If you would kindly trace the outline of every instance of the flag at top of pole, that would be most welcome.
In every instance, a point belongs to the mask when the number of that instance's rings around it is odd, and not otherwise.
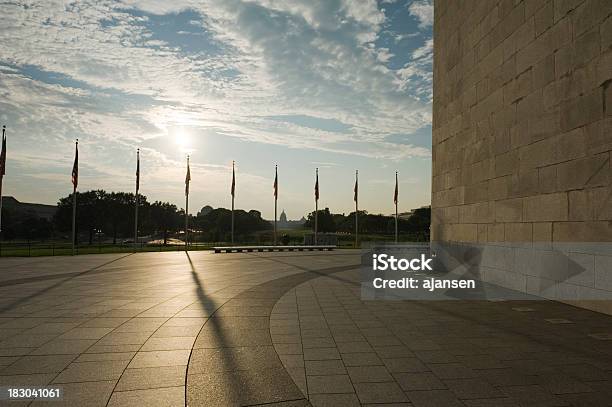
[[[140,179],[140,160],[139,155],[140,153],[138,148],[137,151],[137,159],[136,178],[136,193],[137,195],[139,191]]]
[[[189,187],[191,179],[189,161],[189,156],[187,156],[187,169],[185,181],[185,194],[186,196],[189,195]]]
[[[6,157],[7,153],[6,146],[6,136],[5,134],[6,130],[6,126],[4,125],[2,129],[2,145],[0,155],[0,177],[4,176],[6,173]]]
[[[0,156],[0,233],[2,230],[2,184],[3,178],[6,172],[6,153],[7,155],[6,146],[6,137],[5,133],[6,131],[6,127],[7,126],[3,125],[2,132],[2,138]]]
[[[79,168],[78,157],[78,138],[75,143],[75,155],[72,172],[72,183],[75,191],[77,189],[78,185]]]
[[[395,184],[394,199],[394,204],[398,205],[398,174],[396,170]]]
[[[231,192],[231,196],[234,197],[235,197],[235,163],[233,160],[232,165],[232,175]]]
[[[318,201],[319,199],[319,189],[318,172],[318,168],[316,168],[316,175],[315,190],[315,200]]]
[[[358,170],[356,170],[356,175],[354,189],[354,202],[358,203]]]
[[[276,200],[278,197],[278,179],[277,166],[275,166],[275,176],[273,188],[274,188],[274,196]]]

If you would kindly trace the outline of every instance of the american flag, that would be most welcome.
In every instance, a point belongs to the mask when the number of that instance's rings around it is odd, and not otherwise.
[[[72,183],[76,191],[78,184],[78,177],[79,173],[78,168],[79,167],[78,160],[78,139],[75,144],[75,157],[72,172]]]
[[[356,170],[356,176],[354,188],[354,201],[357,202],[358,200],[358,170]]]
[[[187,197],[189,194],[189,186],[191,179],[189,161],[189,155],[187,158],[187,171],[185,181],[185,193]]]
[[[232,176],[231,193],[232,197],[236,196],[235,195],[235,164],[233,161],[232,166]]]
[[[318,172],[318,167],[316,170],[316,174],[315,191],[315,200],[317,200],[318,202],[319,196],[319,189]]]
[[[278,197],[278,181],[277,166],[275,166],[275,178],[273,187],[274,189],[274,196],[276,200]]]
[[[139,152],[139,148],[137,151],[137,160],[136,179],[136,192],[137,194],[139,190],[140,180],[140,165]]]
[[[7,155],[6,147],[6,143],[5,126],[3,126],[2,133],[2,145],[0,155],[0,177],[4,176],[6,172],[6,153]]]
[[[395,189],[394,194],[394,204],[396,204],[397,206],[398,200],[398,175],[396,171]]]

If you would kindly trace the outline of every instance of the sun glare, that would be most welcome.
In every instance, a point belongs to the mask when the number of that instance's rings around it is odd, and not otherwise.
[[[190,135],[183,130],[179,130],[174,133],[174,140],[176,144],[180,151],[188,153],[193,151],[193,147],[192,142]]]

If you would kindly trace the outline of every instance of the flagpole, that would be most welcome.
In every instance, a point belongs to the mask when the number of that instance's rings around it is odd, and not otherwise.
[[[275,195],[274,208],[274,228],[273,245],[276,246],[277,244],[277,209],[278,187],[277,164],[276,166],[275,164],[275,192],[274,197]]]
[[[314,244],[316,247],[318,239],[318,168],[316,168],[316,181],[315,202],[315,227],[314,240]]]
[[[396,170],[396,190],[395,209],[395,242],[397,245],[398,241],[398,174]]]
[[[235,163],[233,160],[232,165],[232,191],[231,216],[231,240],[232,246],[234,243],[234,230],[235,220],[234,215],[235,185]]]
[[[77,196],[77,190],[76,185],[73,189],[73,204],[72,225],[72,255],[75,255],[76,232],[76,218]]]
[[[5,144],[6,146],[5,135],[6,127],[7,126],[3,125],[2,130],[2,158],[3,162],[2,163],[2,170],[0,173],[0,241],[2,238],[2,209],[3,205],[2,192],[2,186],[6,163],[6,157]]]
[[[189,155],[187,155],[187,166],[188,176],[186,180],[186,193],[185,214],[185,251],[189,250],[188,249],[188,209],[189,199],[188,201],[189,193],[189,187],[188,187],[190,180],[189,158]]]
[[[76,234],[76,220],[77,198],[78,172],[78,139],[76,139],[75,146],[75,163],[73,166],[73,203],[72,226],[72,255],[75,256]],[[74,172],[76,167],[76,173]]]
[[[358,246],[358,170],[356,170],[356,174],[355,193],[355,248],[359,247]]]
[[[138,243],[138,222],[139,200],[139,190],[140,172],[139,149],[137,149],[137,169],[136,178],[135,201],[135,215],[134,238],[134,247],[136,250]]]

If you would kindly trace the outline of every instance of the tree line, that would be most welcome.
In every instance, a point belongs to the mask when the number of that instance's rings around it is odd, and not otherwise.
[[[398,230],[400,234],[408,235],[417,240],[429,240],[429,229],[431,218],[431,209],[427,207],[415,209],[409,219],[401,218],[398,219]],[[330,212],[329,207],[318,211],[317,220],[317,228],[319,232],[328,233],[340,232],[341,233],[355,233],[355,212],[352,212],[347,215],[341,214],[334,214]],[[390,235],[394,234],[395,228],[395,217],[379,214],[370,214],[364,210],[359,210],[358,215],[359,235]],[[305,227],[314,229],[314,218],[315,213],[314,211],[308,215]]]
[[[133,241],[135,212],[135,193],[107,192],[103,190],[93,190],[85,192],[77,192],[77,205],[76,228],[79,243],[93,244],[99,242],[120,243],[126,240]],[[57,210],[52,220],[41,218],[34,213],[6,208],[2,210],[3,240],[45,240],[49,239],[62,240],[69,240],[72,226],[73,196],[69,195],[60,199],[57,205]],[[163,240],[164,245],[171,238],[182,237],[178,235],[184,231],[185,211],[172,203],[159,201],[150,202],[145,195],[139,195],[138,229],[140,237]],[[231,231],[231,211],[221,208],[199,213],[197,217],[189,214],[189,223],[195,239],[205,241],[223,241]],[[247,211],[235,210],[235,233],[239,236],[272,228],[271,224],[261,218],[261,213],[255,210]]]
[[[119,243],[134,238],[134,209],[135,195],[130,193],[93,190],[77,193],[77,219],[76,226],[79,243],[93,244],[98,242]],[[50,220],[37,217],[34,213],[17,211],[3,208],[3,239],[8,240],[20,239],[35,240],[69,240],[72,226],[72,194],[59,200],[54,218]],[[182,238],[185,216],[184,210],[171,203],[159,201],[150,202],[145,195],[139,195],[139,236],[166,242],[171,238]],[[231,210],[206,206],[195,216],[189,215],[190,234],[195,241],[216,242],[229,241],[231,232]],[[263,219],[258,210],[235,210],[235,242],[247,242],[271,239],[272,223]],[[353,234],[355,226],[355,212],[346,215],[330,213],[329,207],[318,211],[318,231],[324,233]],[[400,234],[407,235],[416,240],[429,240],[430,208],[419,208],[407,219],[400,219],[398,225]],[[395,221],[394,217],[367,213],[367,211],[359,211],[359,234],[364,235],[389,235],[394,233]],[[304,226],[307,229],[314,229],[314,212],[311,212]]]

